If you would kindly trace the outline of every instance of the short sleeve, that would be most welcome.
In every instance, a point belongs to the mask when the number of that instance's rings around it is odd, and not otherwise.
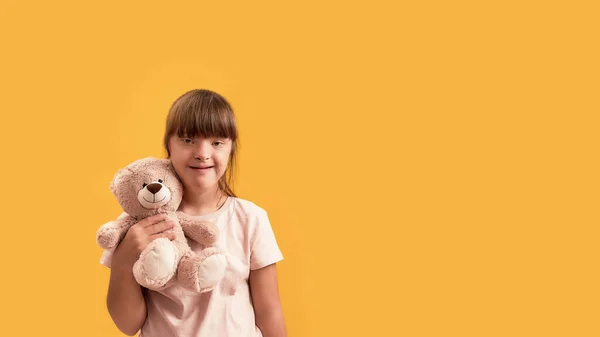
[[[250,263],[250,270],[258,269],[283,260],[283,256],[278,244],[266,211],[260,210],[257,215],[255,220],[254,229],[250,241],[251,246]]]
[[[112,252],[108,250],[104,250],[104,251],[100,259],[100,264],[101,264],[109,268],[111,268],[112,254]]]

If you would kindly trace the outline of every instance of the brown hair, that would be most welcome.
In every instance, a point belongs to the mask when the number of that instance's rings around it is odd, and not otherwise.
[[[219,188],[226,194],[232,197],[236,196],[233,191],[233,179],[238,147],[238,133],[233,109],[229,103],[224,97],[217,93],[206,89],[195,89],[187,92],[175,100],[171,107],[167,116],[163,145],[167,153],[167,158],[170,158],[169,143],[169,139],[175,134],[179,137],[206,137],[229,138],[232,142],[231,152],[227,168],[225,173],[218,182]]]

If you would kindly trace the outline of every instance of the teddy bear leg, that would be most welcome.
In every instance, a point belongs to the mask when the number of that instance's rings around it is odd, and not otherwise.
[[[164,238],[160,238],[152,241],[140,255],[138,261],[134,264],[133,273],[136,280],[140,285],[152,290],[157,290],[166,284],[175,274],[178,262],[177,250],[173,243],[168,239]]]
[[[221,286],[223,290],[224,294],[235,295],[237,291],[239,285],[244,281],[243,268],[240,260],[230,255],[227,256],[228,265],[225,278],[224,278]]]
[[[178,280],[186,287],[200,293],[212,291],[223,278],[228,264],[226,257],[215,248],[208,248],[197,254],[189,252],[183,256],[178,267]]]

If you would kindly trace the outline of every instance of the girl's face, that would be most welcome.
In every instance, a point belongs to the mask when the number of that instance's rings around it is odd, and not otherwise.
[[[185,190],[191,190],[200,192],[210,190],[218,187],[218,181],[226,171],[232,147],[232,143],[230,139],[213,137],[209,138],[192,138],[180,137],[173,135],[169,141],[170,157],[176,172],[182,181]]]

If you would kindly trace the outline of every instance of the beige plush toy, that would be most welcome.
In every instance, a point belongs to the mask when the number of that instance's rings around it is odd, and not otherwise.
[[[135,161],[119,171],[115,176],[110,187],[124,211],[117,219],[101,226],[97,232],[97,243],[104,249],[112,251],[125,236],[130,227],[145,218],[160,213],[166,213],[175,226],[167,232],[175,233],[176,239],[172,241],[166,238],[159,238],[152,241],[140,255],[133,268],[134,277],[141,286],[154,290],[162,289],[176,282],[189,289],[198,292],[212,291],[223,278],[228,265],[228,258],[214,246],[218,238],[219,232],[217,227],[210,223],[191,220],[177,210],[182,199],[183,188],[169,160],[149,157]],[[185,235],[207,247],[199,254],[195,254],[188,245]]]

